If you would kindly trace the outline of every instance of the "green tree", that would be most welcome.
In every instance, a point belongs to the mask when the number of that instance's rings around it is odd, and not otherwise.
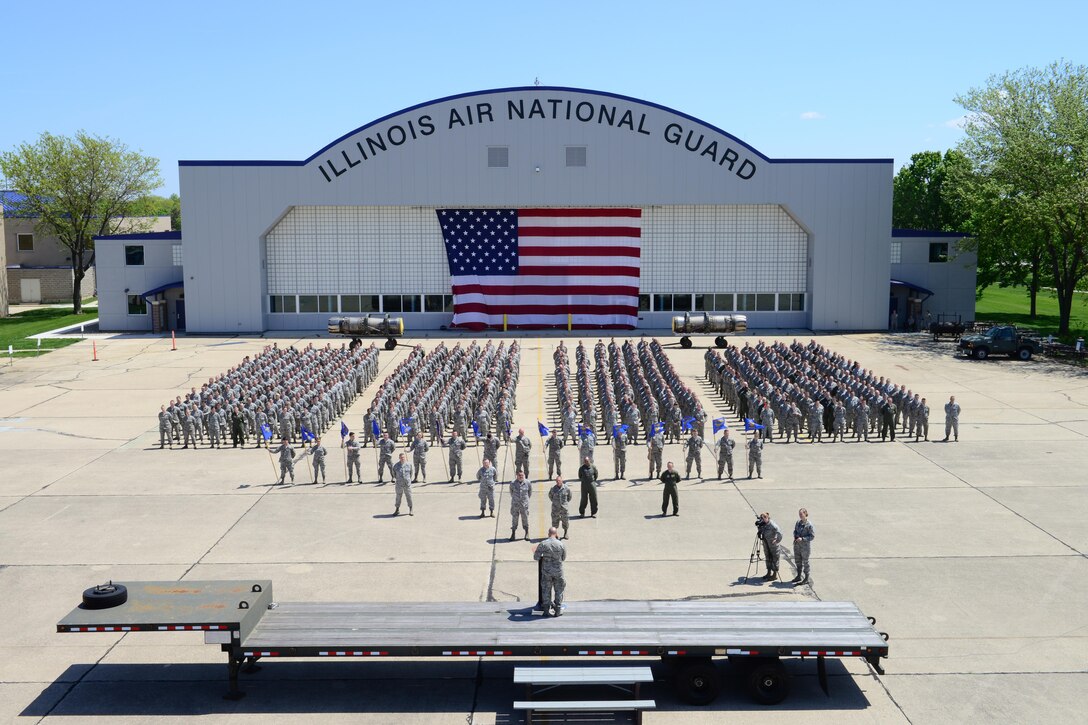
[[[171,220],[171,229],[176,232],[181,230],[180,207],[180,196],[175,193],[167,197],[151,194],[135,200],[129,211],[130,216],[169,216]]]
[[[905,229],[962,232],[970,212],[955,189],[955,184],[970,168],[970,162],[963,154],[955,150],[949,150],[943,155],[935,150],[913,154],[909,163],[899,170],[893,180],[893,227]]]
[[[960,149],[970,161],[979,181],[970,194],[978,205],[979,248],[991,247],[986,256],[1007,259],[1029,268],[1031,262],[1021,249],[1041,246],[1041,265],[1056,288],[1059,310],[1059,333],[1067,336],[1072,305],[1077,287],[1088,275],[1088,68],[1061,61],[1044,68],[1027,68],[988,78],[988,83],[955,99],[969,114]],[[1022,241],[1019,257],[1013,239]]]
[[[0,170],[10,188],[24,195],[25,199],[20,205],[19,213],[37,218],[36,227],[56,237],[71,254],[73,274],[73,313],[82,311],[81,285],[86,272],[94,262],[94,237],[118,233],[146,231],[148,226],[129,219],[133,203],[161,186],[158,160],[130,150],[119,141],[78,131],[73,138],[43,133],[35,143],[21,145],[9,152],[0,153]]]

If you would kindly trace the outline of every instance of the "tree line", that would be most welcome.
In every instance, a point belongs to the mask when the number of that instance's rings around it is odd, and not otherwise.
[[[955,98],[964,111],[964,137],[956,148],[943,153],[932,151],[917,153],[896,175],[893,184],[893,227],[962,232],[971,237],[964,243],[978,255],[978,291],[991,285],[1027,287],[1032,318],[1036,316],[1036,297],[1042,287],[1054,287],[1059,306],[1059,334],[1068,335],[1073,300],[1088,276],[1088,67],[1060,61],[1043,68],[1026,68],[989,77],[987,83]]]

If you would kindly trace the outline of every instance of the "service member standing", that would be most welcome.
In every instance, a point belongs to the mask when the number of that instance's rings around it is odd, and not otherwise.
[[[489,431],[487,435],[483,440],[483,450],[482,457],[489,459],[498,467],[498,453],[500,445],[499,439],[495,436],[494,432]]]
[[[588,456],[583,459],[583,464],[578,471],[578,475],[581,485],[581,492],[579,508],[579,513],[581,517],[585,517],[585,511],[588,501],[590,506],[591,518],[596,518],[598,507],[596,487],[597,488],[598,471]]]
[[[527,478],[529,477],[529,457],[532,446],[532,441],[525,433],[523,428],[519,428],[518,433],[514,440],[515,448],[515,473],[523,471]]]
[[[171,423],[171,414],[166,410],[166,406],[162,405],[158,415],[160,442],[160,449],[163,449],[168,443],[172,449]]]
[[[781,531],[770,517],[769,512],[763,512],[759,517],[756,522],[758,536],[763,545],[768,572],[762,578],[766,581],[773,581],[778,578],[779,560],[779,547],[782,537]]]
[[[748,477],[750,480],[754,469],[756,471],[758,478],[762,478],[762,455],[763,443],[758,437],[754,436],[747,442],[748,458]]]
[[[449,482],[453,484],[455,476],[458,481],[462,480],[463,469],[463,453],[467,445],[459,432],[455,430],[448,441],[449,473],[450,477]]]
[[[587,456],[591,463],[594,459],[594,452],[596,443],[594,431],[587,426],[582,431],[583,435],[581,438],[579,446],[580,457],[584,460]]]
[[[551,511],[552,527],[558,527],[561,523],[563,527],[563,539],[569,538],[568,534],[569,528],[569,503],[572,498],[572,493],[561,477],[556,477],[554,486],[549,489],[549,498],[551,502]]]
[[[948,441],[950,433],[954,435],[954,440],[958,442],[958,424],[961,407],[955,401],[954,394],[944,406],[945,414],[945,433],[944,442]]]
[[[426,454],[429,449],[429,443],[423,439],[422,431],[416,431],[414,440],[409,444],[408,449],[412,452],[414,473],[413,478],[413,484],[421,474],[425,483],[426,481]]]
[[[409,508],[409,515],[413,517],[413,504],[411,492],[412,478],[412,468],[411,464],[407,462],[405,453],[400,453],[398,462],[392,466],[392,479],[395,485],[395,507],[394,516],[399,515],[399,511],[403,495]]]
[[[626,436],[622,434],[612,439],[614,463],[614,479],[618,480],[623,479],[625,475],[627,444]]]
[[[686,471],[685,478],[690,478],[690,475],[693,463],[695,464],[698,477],[702,479],[701,466],[701,453],[703,444],[703,440],[694,429],[690,431],[689,438],[685,441],[686,457]]]
[[[387,466],[392,480],[393,477],[393,470],[392,456],[396,449],[396,442],[390,438],[390,433],[387,431],[382,433],[382,437],[378,442],[379,456],[377,466],[378,483],[382,483],[384,471]]]
[[[677,485],[680,480],[680,475],[675,469],[673,462],[669,461],[667,465],[667,470],[661,474],[660,479],[664,486],[662,504],[662,516],[666,515],[668,505],[671,499],[674,517],[678,515],[678,492]]]
[[[522,472],[518,472],[510,485],[511,506],[510,510],[512,518],[510,542],[515,540],[517,526],[520,519],[523,530],[523,540],[529,540],[528,525],[529,506],[532,493],[532,486]]]
[[[360,484],[362,483],[360,461],[360,446],[355,433],[351,432],[348,438],[344,444],[346,451],[347,475],[346,483],[351,483],[353,479],[353,470]]]
[[[497,473],[490,460],[485,458],[482,462],[482,466],[477,473],[477,478],[479,485],[478,495],[480,502],[480,516],[482,519],[485,515],[485,507],[489,512],[489,516],[494,517],[494,495]]]
[[[548,538],[534,547],[534,560],[541,561],[541,590],[543,594],[542,605],[544,616],[562,616],[562,602],[565,590],[565,581],[563,569],[563,563],[566,557],[565,545],[559,540],[557,528],[553,525],[548,532]]]
[[[662,464],[663,448],[665,440],[663,431],[658,430],[655,434],[649,437],[647,443],[649,467],[648,478],[653,478],[661,475],[662,469]]]
[[[322,483],[326,483],[326,461],[327,451],[321,443],[321,438],[315,438],[312,445],[307,451],[307,455],[313,456],[313,464],[314,484],[318,482],[319,472]]]
[[[915,433],[916,441],[921,437],[928,441],[928,430],[930,410],[925,398],[921,398],[920,402],[916,409],[915,416]]]
[[[717,443],[718,452],[717,471],[717,478],[721,480],[723,472],[727,470],[729,479],[733,480],[733,454],[735,446],[735,441],[730,436],[727,428]]]
[[[279,465],[281,476],[279,484],[284,484],[287,474],[289,473],[293,484],[294,480],[294,462],[295,452],[291,446],[288,438],[282,438],[281,445],[271,451],[274,454],[278,454]]]
[[[545,442],[548,470],[548,478],[552,479],[555,474],[561,475],[561,457],[560,453],[565,444],[562,439],[559,438],[553,430]]]
[[[797,574],[792,582],[799,586],[808,584],[810,579],[810,565],[811,543],[814,538],[814,528],[808,517],[808,512],[806,508],[801,508],[798,513],[799,519],[794,526],[794,557]]]

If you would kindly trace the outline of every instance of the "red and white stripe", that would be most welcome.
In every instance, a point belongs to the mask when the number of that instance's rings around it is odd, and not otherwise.
[[[570,322],[574,328],[612,328],[629,329],[637,327],[640,268],[641,210],[629,208],[570,209],[518,209],[518,275],[453,277],[454,325],[476,328],[501,326],[504,322],[514,328],[565,327]]]
[[[387,656],[390,654],[386,651],[319,651],[318,656],[345,657],[364,657]]]
[[[854,650],[802,650],[800,651],[792,651],[791,654],[795,656],[861,656],[862,652]]]
[[[497,650],[451,650],[442,652],[442,656],[506,656],[511,654],[511,651]]]
[[[579,655],[594,656],[640,656],[649,654],[649,650],[583,650],[578,652]]]

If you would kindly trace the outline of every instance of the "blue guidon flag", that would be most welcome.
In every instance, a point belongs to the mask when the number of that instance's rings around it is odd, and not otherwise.
[[[634,329],[637,325],[640,264],[641,208],[538,208],[534,209],[436,209],[445,244],[454,298],[453,326],[476,330],[503,326],[505,316],[508,327],[524,329],[566,327],[569,321],[574,329]]]

